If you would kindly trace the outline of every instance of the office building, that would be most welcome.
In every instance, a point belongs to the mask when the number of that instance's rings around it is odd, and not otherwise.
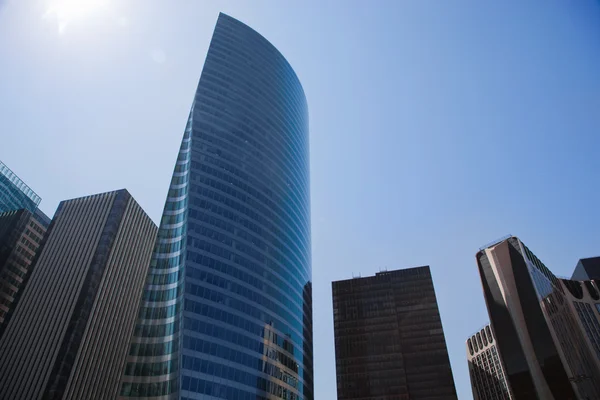
[[[0,342],[0,398],[15,400],[46,399],[114,399],[118,394],[121,372],[123,368],[156,235],[156,226],[125,189],[61,202],[49,229],[42,249],[38,256],[27,285]]]
[[[1,337],[10,319],[29,276],[35,257],[39,250],[50,221],[38,208],[33,213],[26,209],[21,209],[0,213],[0,337]]]
[[[28,209],[31,213],[35,211],[42,199],[20,179],[10,168],[0,161],[0,213],[22,209]]]
[[[227,15],[220,13],[186,126],[160,225],[137,323],[122,380],[121,398],[200,399],[313,399],[311,280],[308,119],[307,105],[301,84],[291,67],[278,50],[254,30]]]
[[[516,237],[510,236],[481,249],[476,256],[491,324],[500,358],[503,362],[507,382],[515,399],[567,400],[572,399],[585,400],[600,399],[600,370],[593,343],[595,333],[588,334],[581,328],[588,318],[596,312],[586,306],[590,301],[583,301],[583,287],[596,290],[592,284],[558,279],[523,242]],[[585,313],[580,318],[576,310],[579,305]],[[597,292],[593,291],[589,296],[598,296]],[[595,324],[590,318],[591,328]],[[577,305],[574,300],[583,303]]]
[[[374,276],[333,282],[333,306],[338,400],[393,400],[404,399],[418,400],[423,399],[456,400],[457,396],[430,270],[428,266],[378,273]]]
[[[596,280],[600,280],[600,257],[595,257],[591,258],[580,259],[577,264],[571,279],[573,280],[582,281],[595,279]]]
[[[599,371],[600,369],[600,298],[599,281],[579,281],[559,279],[567,303],[571,312],[575,317],[578,323],[577,325],[585,337],[588,350],[592,357],[596,361],[596,365]],[[577,326],[572,326],[571,330]]]
[[[495,340],[490,326],[488,325],[482,329],[467,340],[467,357],[474,400],[514,400],[509,387],[507,383],[504,371],[504,367],[498,353],[497,344]]]

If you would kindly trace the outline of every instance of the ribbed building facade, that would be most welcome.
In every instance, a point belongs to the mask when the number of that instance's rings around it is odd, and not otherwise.
[[[499,355],[504,365],[507,382],[515,399],[566,400],[579,400],[600,399],[600,370],[593,342],[599,334],[579,328],[589,323],[589,329],[597,329],[591,316],[597,316],[589,303],[591,298],[584,298],[584,288],[592,289],[588,296],[598,296],[595,285],[558,279],[523,242],[516,237],[509,237],[482,249],[476,256],[491,324],[497,342]],[[578,307],[583,307],[582,314],[578,314]]]
[[[577,325],[584,334],[589,352],[595,360],[598,368],[600,371],[600,281],[596,280],[579,281],[563,279],[559,279],[560,283],[563,288],[565,299],[568,304],[571,311],[578,323]]]
[[[488,325],[482,329],[467,340],[467,357],[474,400],[514,400],[507,382],[502,362],[500,358],[498,348],[491,327]]]
[[[456,400],[457,396],[432,279],[429,266],[378,273],[375,276],[332,282],[337,385],[338,400]]]
[[[0,213],[22,209],[26,209],[33,213],[40,203],[42,199],[10,169],[7,165],[0,161]]]
[[[49,225],[49,219],[38,210],[33,213],[26,209],[21,209],[0,213],[0,337],[1,337],[11,317],[30,274],[32,265],[36,255],[40,250],[44,236]]]
[[[156,233],[156,227],[126,190],[112,192],[61,202],[48,231],[42,250],[38,255],[28,283],[0,342],[0,398],[15,400],[46,399],[112,399],[118,395],[120,376],[124,364]]]
[[[122,380],[121,398],[150,399],[313,399],[312,310],[310,233],[308,113],[306,100],[298,78],[286,60],[266,39],[244,24],[222,13],[218,19],[184,134],[160,225],[137,323]]]

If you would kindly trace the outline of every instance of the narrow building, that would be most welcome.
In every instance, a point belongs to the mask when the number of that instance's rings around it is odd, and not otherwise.
[[[474,400],[514,400],[506,380],[503,363],[500,358],[497,345],[490,324],[486,326],[467,340],[467,357]]]
[[[34,260],[42,245],[42,242],[50,221],[38,208],[33,213],[26,209],[21,209],[0,213],[0,337],[1,337],[11,317],[30,274]]]
[[[0,337],[2,336],[7,324],[11,317],[27,281],[35,256],[39,252],[43,237],[51,221],[38,207],[42,199],[6,165],[0,161]]]

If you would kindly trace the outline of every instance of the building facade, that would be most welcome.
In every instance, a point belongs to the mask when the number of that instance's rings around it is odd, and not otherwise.
[[[582,286],[579,282],[558,279],[518,238],[510,236],[481,250],[476,256],[491,324],[497,342],[499,354],[505,368],[506,379],[515,399],[566,400],[576,399],[587,400],[600,398],[600,373],[595,352],[589,350],[594,347],[584,330],[579,328],[581,322],[575,310],[572,295],[578,296]]]
[[[594,257],[590,258],[580,259],[577,264],[571,279],[573,280],[582,281],[595,279],[596,280],[600,280],[600,257]]]
[[[46,239],[18,305],[0,341],[0,398],[15,400],[44,399],[116,399],[120,384],[120,373],[123,369],[156,234],[156,227],[125,189],[61,202],[47,233]]]
[[[46,231],[49,225],[49,218],[36,209],[33,213],[26,209],[21,209],[0,213],[0,338],[4,331],[18,302],[21,293],[28,279],[35,256],[39,251]]]
[[[514,400],[507,382],[502,362],[500,358],[496,342],[491,327],[488,325],[482,329],[467,340],[467,357],[474,400]]]
[[[28,209],[31,213],[35,211],[42,199],[14,173],[10,168],[0,161],[0,213],[22,209]]]
[[[578,323],[577,325],[583,333],[585,338],[588,349],[595,359],[598,369],[600,369],[600,292],[599,288],[600,282],[596,280],[590,281],[579,281],[559,279],[567,302],[571,311]]]
[[[184,399],[313,399],[312,330],[308,122],[307,103],[299,80],[289,64],[273,45],[252,29],[222,13],[218,19],[187,123],[161,221],[137,323],[122,380],[121,398]]]
[[[374,276],[333,282],[333,306],[338,400],[416,400],[425,399],[456,400],[457,396],[430,270],[428,266],[379,273]]]

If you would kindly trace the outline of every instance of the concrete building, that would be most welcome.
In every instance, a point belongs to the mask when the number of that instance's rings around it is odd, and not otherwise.
[[[594,357],[599,371],[600,369],[600,298],[599,281],[579,281],[560,279],[560,283],[562,287],[566,302],[568,304],[570,312],[575,316],[579,329],[583,332],[588,350]]]
[[[0,398],[15,400],[46,399],[114,399],[118,393],[120,376],[123,369],[156,234],[156,226],[125,189],[61,202],[53,220],[26,287],[0,342]]]
[[[336,365],[338,400],[413,400],[425,399],[456,400],[457,396],[429,266],[377,273],[376,276],[333,282],[333,301]]]
[[[467,357],[474,400],[514,400],[504,372],[504,367],[500,358],[497,343],[494,338],[493,332],[490,326],[486,326],[468,339],[466,343],[467,351]]]
[[[497,349],[504,368],[507,382],[515,399],[572,400],[591,400],[600,399],[600,369],[598,363],[598,341],[600,337],[600,327],[597,323],[597,307],[594,302],[600,297],[594,282],[578,282],[557,278],[531,250],[518,237],[510,236],[481,249],[476,256],[492,330],[497,343]]]

